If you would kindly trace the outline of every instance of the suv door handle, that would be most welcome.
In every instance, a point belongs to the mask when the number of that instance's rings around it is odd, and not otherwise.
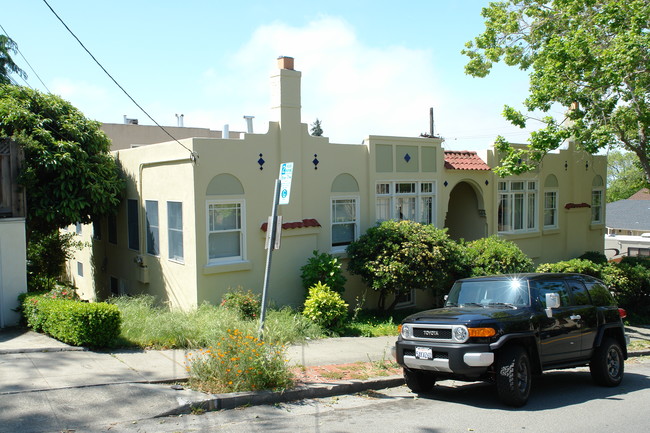
[[[581,319],[581,315],[571,315],[570,318],[572,320],[577,320]]]

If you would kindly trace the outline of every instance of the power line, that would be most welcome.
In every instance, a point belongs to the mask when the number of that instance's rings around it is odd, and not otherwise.
[[[184,148],[191,154],[190,158],[195,164],[199,155],[184,145],[177,139],[173,136],[163,127],[123,88],[103,66],[87,48],[50,5],[46,0],[42,0],[46,5],[67,30],[77,41],[87,53],[104,72],[141,111],[158,127],[174,141]]]
[[[42,80],[38,74],[27,60],[18,47],[16,45],[16,50],[27,64],[31,70],[38,79],[43,86],[47,91],[47,92],[51,94],[52,93]],[[11,38],[6,31],[2,25],[0,23],[0,28],[7,37],[11,39]],[[27,84],[27,82],[23,77],[23,79]]]

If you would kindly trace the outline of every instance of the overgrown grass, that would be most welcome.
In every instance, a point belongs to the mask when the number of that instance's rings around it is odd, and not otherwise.
[[[118,347],[136,347],[156,349],[195,349],[213,346],[227,335],[227,329],[237,329],[249,335],[257,335],[259,323],[258,319],[245,319],[235,310],[212,305],[205,303],[193,310],[183,311],[155,305],[154,297],[147,295],[132,297],[123,297],[113,298],[110,302],[117,305],[122,315],[121,333],[113,346]],[[361,310],[357,315],[346,320],[342,326],[334,331],[327,332],[288,306],[280,309],[270,309],[266,314],[264,339],[268,342],[282,344],[293,344],[309,339],[317,339],[329,336],[358,336],[371,337],[397,335],[397,325],[411,312],[400,310],[389,315],[383,312]]]
[[[122,315],[122,323],[121,332],[115,344],[117,346],[135,346],[144,348],[163,349],[171,348],[188,349],[204,348],[213,346],[227,335],[227,329],[237,329],[247,334],[256,335],[259,324],[257,320],[245,320],[234,310],[211,305],[206,303],[191,311],[171,310],[169,308],[156,306],[153,296],[144,295],[133,297],[116,297],[111,302],[117,305]],[[322,329],[288,308],[277,310],[270,310],[267,314],[264,337],[268,343],[291,344],[307,339],[317,339],[323,336]]]
[[[397,335],[397,330],[398,326],[404,318],[414,311],[406,310],[393,311],[390,315],[385,312],[376,311],[362,310],[354,317],[345,323],[341,328],[336,331],[337,334],[343,336],[354,336],[372,337]]]

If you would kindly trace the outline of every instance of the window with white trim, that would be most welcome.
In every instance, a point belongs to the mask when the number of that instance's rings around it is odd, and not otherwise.
[[[435,207],[436,203],[435,198],[435,182],[402,182],[393,181],[389,182],[379,182],[376,186],[376,219],[382,221],[391,219],[400,220],[409,220],[418,222],[424,224],[435,224]]]
[[[591,206],[591,222],[595,224],[603,223],[603,216],[602,207],[603,203],[604,191],[604,184],[603,180],[601,176],[595,176],[592,183]]]
[[[558,228],[558,212],[557,201],[558,194],[557,190],[544,190],[544,228]]]
[[[244,221],[245,204],[244,200],[236,200],[234,201],[208,201],[207,205],[208,239],[208,262],[213,263],[237,261],[242,261],[245,257],[244,247],[245,233],[242,222]]]
[[[358,197],[332,197],[331,199],[332,251],[344,251],[347,246],[353,241],[357,239],[359,232],[359,216]]]
[[[146,241],[147,253],[152,255],[159,256],[159,251],[160,238],[159,235],[159,222],[158,201],[145,200],[146,231],[147,236]]]
[[[543,226],[546,229],[550,229],[557,228],[559,224],[558,219],[558,204],[559,184],[556,176],[552,174],[549,174],[544,181]]]
[[[169,259],[175,261],[182,263],[184,259],[183,244],[183,230],[182,207],[182,202],[174,202],[168,201],[167,204],[168,232],[168,239]]]
[[[498,186],[498,233],[512,233],[534,231],[537,229],[537,182],[526,180],[513,180],[509,181],[499,181]]]

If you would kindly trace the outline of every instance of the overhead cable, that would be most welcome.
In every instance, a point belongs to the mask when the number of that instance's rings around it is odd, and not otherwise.
[[[46,0],[42,0],[66,29],[75,39],[87,53],[104,72],[141,111],[158,127],[175,142],[190,152],[190,158],[195,163],[197,162],[198,154],[190,149],[173,136],[150,115],[116,80],[104,67],[86,47],[82,42],[49,4]]]

